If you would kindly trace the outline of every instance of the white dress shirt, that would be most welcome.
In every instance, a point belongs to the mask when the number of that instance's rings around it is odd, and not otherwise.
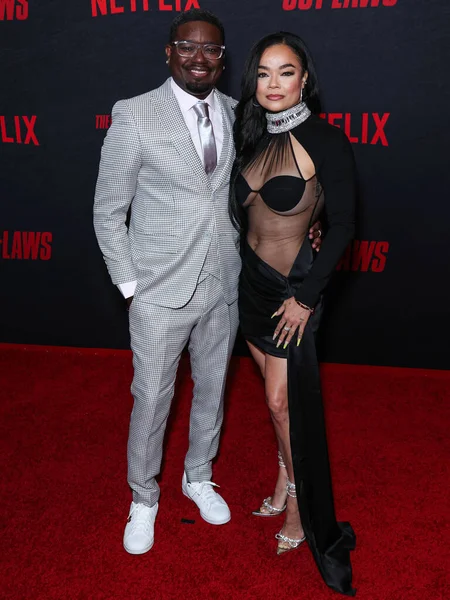
[[[186,92],[177,85],[171,77],[171,86],[180,107],[184,120],[189,131],[196,150],[203,163],[203,155],[198,128],[198,119],[192,107],[200,101],[196,97]],[[209,115],[212,125],[216,144],[217,158],[218,163],[223,146],[223,127],[221,107],[215,95],[214,88],[209,95],[203,100],[208,106]],[[125,298],[133,296],[137,283],[136,281],[118,284],[119,289]]]

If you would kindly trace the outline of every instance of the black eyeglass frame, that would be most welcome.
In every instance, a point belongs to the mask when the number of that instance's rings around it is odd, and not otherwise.
[[[175,46],[177,53],[181,56],[185,58],[189,58],[195,56],[200,48],[205,59],[212,60],[220,60],[224,55],[226,47],[225,45],[220,45],[212,43],[207,43],[201,44],[189,41],[190,40],[181,40],[175,41],[169,44]],[[188,44],[196,47],[195,53],[191,56],[184,56],[180,54],[178,47],[179,44]],[[204,47],[212,46],[218,48],[220,48],[221,52],[220,56],[215,58],[210,56],[206,56],[204,52]]]

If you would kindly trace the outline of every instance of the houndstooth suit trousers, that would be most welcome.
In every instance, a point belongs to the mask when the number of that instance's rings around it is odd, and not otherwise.
[[[164,434],[173,396],[177,369],[182,351],[188,342],[194,388],[190,419],[189,447],[184,465],[188,480],[192,482],[210,480],[212,475],[211,462],[217,453],[223,416],[223,401],[227,370],[238,326],[237,300],[230,305],[225,302],[220,280],[202,270],[193,296],[185,306],[175,309],[144,303],[135,298],[131,304],[129,316],[130,322],[131,347],[133,351],[134,377],[131,390],[134,397],[134,405],[131,416],[128,446],[128,481],[133,493],[133,501],[152,506],[159,500],[159,487],[155,479],[160,470]]]

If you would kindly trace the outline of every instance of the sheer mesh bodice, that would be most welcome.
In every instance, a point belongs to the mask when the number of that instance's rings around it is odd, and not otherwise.
[[[257,156],[236,179],[236,196],[242,207],[247,210],[248,218],[247,242],[261,259],[284,276],[288,276],[310,227],[323,207],[323,197],[322,188],[315,175],[305,181],[296,160],[290,132],[271,136],[267,136]]]

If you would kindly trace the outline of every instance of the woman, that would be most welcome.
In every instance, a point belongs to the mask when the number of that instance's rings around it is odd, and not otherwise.
[[[240,323],[251,352],[265,379],[265,391],[277,438],[280,469],[275,491],[254,514],[273,517],[285,511],[284,525],[277,535],[279,554],[297,548],[306,538],[325,582],[335,590],[347,595],[354,595],[349,551],[355,547],[355,537],[349,523],[336,523],[331,485],[319,376],[314,337],[318,327],[322,310],[322,293],[339,259],[353,235],[355,186],[354,163],[351,148],[345,134],[311,113],[319,109],[317,78],[308,49],[298,36],[282,32],[266,36],[254,46],[247,61],[243,77],[241,100],[236,108],[235,141],[237,155],[231,184],[231,211],[234,222],[241,233],[243,265],[240,284]],[[318,255],[314,257],[307,231],[323,209],[327,215],[328,231]]]

